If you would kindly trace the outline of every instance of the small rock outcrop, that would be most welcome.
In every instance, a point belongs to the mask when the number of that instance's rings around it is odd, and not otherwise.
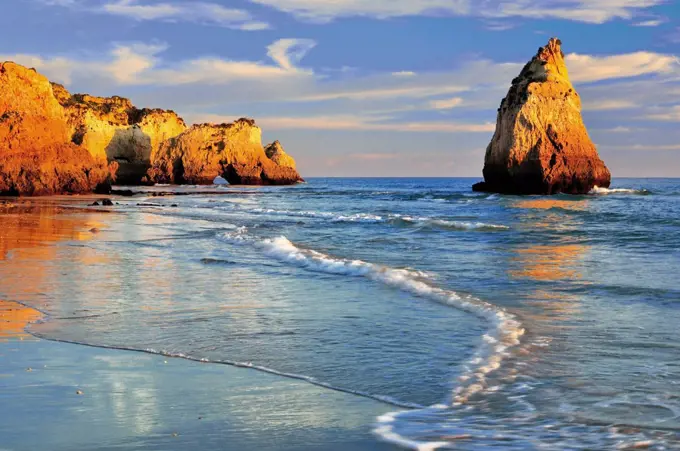
[[[72,141],[85,148],[96,158],[105,158],[118,163],[117,183],[122,184],[136,185],[141,183],[151,165],[151,155],[166,140],[182,133],[186,128],[185,122],[175,112],[156,109],[138,109],[127,99],[116,96],[108,98],[98,97],[85,94],[71,94],[61,85],[53,83],[54,95],[65,109]]]
[[[581,116],[581,101],[570,81],[559,39],[552,38],[546,47],[541,47],[536,55],[513,81],[507,96],[502,102],[498,112],[496,131],[486,151],[483,173],[485,182],[475,184],[473,190],[514,194],[552,194],[557,193],[586,194],[595,186],[606,187],[610,185],[611,176],[589,136]]]
[[[285,151],[281,144],[278,140],[264,147],[265,153],[268,158],[277,164],[282,167],[288,167],[293,169],[297,169],[295,160],[289,155]]]
[[[110,185],[110,172],[106,159],[93,157],[87,150],[72,143],[63,108],[55,96],[48,79],[35,71],[11,62],[0,63],[0,194],[11,195],[43,195],[61,193],[81,193],[107,189]]]
[[[240,185],[278,185],[293,184],[303,180],[295,169],[295,161],[286,154],[280,146],[280,152],[271,153],[285,164],[280,164],[267,156],[261,142],[261,130],[252,119],[243,118],[228,124],[203,124],[193,126],[180,135],[165,141],[151,157],[152,166],[149,172],[149,179],[154,183],[193,184],[212,184],[217,176],[222,177],[231,184]]]

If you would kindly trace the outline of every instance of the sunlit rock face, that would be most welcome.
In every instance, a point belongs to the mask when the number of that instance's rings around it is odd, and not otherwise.
[[[547,46],[540,48],[538,52],[513,81],[507,96],[503,100],[499,109],[495,134],[486,151],[483,181],[472,188],[479,191],[519,194],[552,194],[557,193],[586,194],[595,186],[606,187],[610,186],[611,176],[589,136],[581,116],[581,100],[570,81],[559,39],[551,38]]]
[[[85,149],[72,143],[64,110],[55,96],[49,80],[32,69],[10,62],[0,63],[0,194],[21,195],[43,195],[61,193],[81,193],[107,189],[110,181],[109,169],[105,158],[96,158]]]
[[[85,94],[71,94],[61,85],[53,84],[55,94],[66,111],[70,135],[73,142],[86,148],[93,156],[105,158],[118,163],[117,183],[135,185],[141,183],[151,164],[151,154],[166,140],[182,133],[186,128],[185,122],[175,112],[158,109],[138,109],[127,99],[115,96],[108,98],[97,97]]]
[[[278,140],[270,144],[265,147],[265,153],[267,157],[280,166],[289,168],[296,169],[296,163],[294,159],[289,155],[285,151],[281,144]]]
[[[261,130],[252,119],[240,119],[230,124],[207,124],[195,125],[181,134],[162,143],[157,152],[151,154],[152,167],[149,171],[149,179],[156,183],[195,184],[212,184],[216,176],[221,176],[231,184],[242,185],[276,185],[293,184],[303,180],[294,168],[295,163],[290,156],[284,154],[289,165],[281,165],[267,156],[261,142]]]

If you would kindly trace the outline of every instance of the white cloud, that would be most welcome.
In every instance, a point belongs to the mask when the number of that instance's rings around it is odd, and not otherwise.
[[[249,12],[241,9],[228,8],[216,3],[198,1],[192,2],[185,1],[171,2],[151,3],[140,0],[108,0],[102,4],[94,5],[73,0],[42,0],[46,5],[67,7],[81,11],[126,17],[140,21],[190,22],[220,26],[228,28],[249,31],[263,30],[270,28],[268,23],[254,19]]]
[[[309,39],[280,39],[267,47],[269,57],[278,64],[281,68],[289,70],[293,69],[311,49],[316,46],[316,42]]]
[[[374,116],[342,115],[329,115],[325,116],[263,116],[257,118],[257,124],[268,130],[284,130],[288,129],[311,130],[371,131],[405,132],[444,133],[489,133],[495,131],[495,124],[487,123],[461,123],[438,121],[424,122],[420,121],[408,122],[385,122],[390,118]],[[189,120],[194,123],[211,122],[230,122],[241,116],[237,115],[231,116],[208,114],[188,115]]]
[[[411,77],[417,75],[415,72],[411,71],[400,71],[396,72],[393,72],[392,75],[396,77]]]
[[[294,64],[303,55],[292,46],[280,45],[278,40],[269,47],[278,47],[276,65],[255,61],[237,61],[212,57],[200,57],[168,65],[164,64],[159,55],[168,48],[163,44],[139,44],[117,45],[111,51],[107,59],[97,60],[85,60],[65,57],[47,58],[24,54],[7,56],[3,58],[38,69],[54,81],[69,84],[77,77],[120,86],[143,86],[147,85],[174,86],[193,84],[226,85],[236,81],[269,82],[276,79],[307,78],[313,75],[312,71],[298,68]],[[286,50],[293,52],[290,56]]]
[[[652,20],[648,20],[640,22],[633,24],[633,26],[638,27],[656,27],[661,25],[665,23],[666,21],[662,19],[654,19]]]
[[[432,109],[441,110],[447,110],[452,109],[461,105],[465,101],[459,97],[454,97],[449,99],[437,100],[430,101],[429,105]]]
[[[658,107],[650,109],[649,113],[644,118],[657,121],[676,122],[680,122],[680,105],[673,105],[675,106],[663,107]]]
[[[675,56],[642,51],[632,53],[602,57],[598,56],[573,54],[566,55],[566,61],[572,82],[577,83],[584,83],[654,74],[670,74],[680,69],[680,60]]]
[[[292,100],[309,102],[318,101],[324,101],[344,99],[353,100],[383,99],[388,98],[392,99],[397,98],[425,98],[444,94],[464,92],[469,90],[470,86],[454,85],[429,85],[414,84],[412,85],[388,87],[384,88],[377,87],[373,87],[366,89],[326,90],[316,93],[300,96]]]
[[[617,110],[630,109],[638,107],[636,103],[628,100],[610,99],[606,99],[598,101],[589,101],[584,103],[583,109],[589,111],[604,111]]]
[[[474,16],[488,18],[522,17],[540,19],[553,18],[592,23],[603,23],[617,18],[630,19],[639,11],[657,5],[662,4],[665,0],[516,0],[512,2],[505,0],[374,0],[370,1],[360,0],[250,0],[251,2],[266,5],[291,14],[302,20],[317,22],[327,22],[341,17],[362,16],[384,19],[394,17],[419,15],[436,16]]]

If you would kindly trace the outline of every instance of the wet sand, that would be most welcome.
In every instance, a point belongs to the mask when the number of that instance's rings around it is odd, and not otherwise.
[[[35,271],[35,284],[3,279],[0,283],[0,319],[0,449],[18,451],[43,449],[56,451],[128,449],[177,450],[195,449],[208,450],[380,450],[395,449],[377,441],[370,431],[376,417],[395,408],[371,400],[323,389],[303,382],[225,365],[206,364],[141,353],[96,348],[38,339],[24,331],[31,323],[42,319],[41,313],[14,302],[8,295],[26,299],[35,296],[41,273]],[[33,264],[39,258],[54,258],[54,246],[60,242],[97,239],[98,233],[116,214],[96,209],[81,210],[73,207],[85,206],[94,200],[86,197],[39,199],[26,201],[0,200],[0,265],[13,265],[20,272],[33,271],[33,267],[21,262],[25,253]]]

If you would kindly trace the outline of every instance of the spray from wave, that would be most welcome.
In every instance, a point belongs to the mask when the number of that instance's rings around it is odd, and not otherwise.
[[[596,186],[588,193],[594,195],[600,195],[621,194],[644,195],[649,195],[653,193],[645,189],[614,188],[613,189],[607,188],[603,188]]]

